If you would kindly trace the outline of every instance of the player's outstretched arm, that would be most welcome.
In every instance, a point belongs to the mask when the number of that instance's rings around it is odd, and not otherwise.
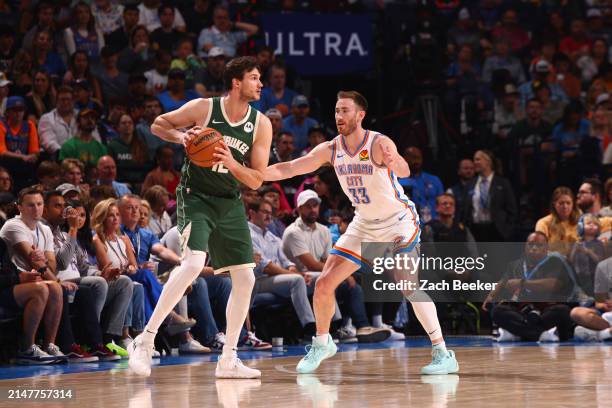
[[[306,155],[294,160],[287,162],[278,163],[274,165],[270,166],[265,169],[264,176],[264,181],[272,181],[288,179],[298,175],[301,175],[313,172],[326,163],[330,162],[331,154],[331,142],[326,142],[317,146]]]
[[[272,137],[272,126],[270,121],[265,115],[260,115],[259,125],[256,130],[256,136],[251,149],[250,164],[250,168],[243,165],[234,159],[229,148],[224,142],[222,147],[216,147],[214,155],[217,163],[222,163],[232,174],[237,180],[254,190],[259,188],[262,184],[264,180],[264,172],[268,164],[269,155]]]
[[[373,157],[376,162],[380,163],[382,157],[382,161],[388,169],[389,169],[398,177],[410,177],[410,172],[409,165],[405,160],[398,152],[394,142],[389,137],[381,135],[377,138],[374,150]]]
[[[207,117],[210,106],[209,99],[200,98],[187,102],[178,109],[161,115],[156,118],[151,126],[151,132],[162,139],[169,142],[181,144],[185,144],[187,133],[177,130],[179,129],[203,125],[203,120]]]

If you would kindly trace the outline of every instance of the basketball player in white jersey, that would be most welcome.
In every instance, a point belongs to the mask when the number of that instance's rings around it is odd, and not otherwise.
[[[316,319],[317,334],[308,353],[297,365],[298,373],[310,373],[317,369],[322,361],[335,355],[337,348],[329,333],[330,322],[335,309],[335,289],[361,266],[361,242],[395,242],[402,252],[406,252],[413,256],[418,256],[417,247],[420,234],[418,215],[413,204],[403,193],[396,177],[408,177],[410,173],[408,164],[399,154],[393,141],[386,136],[362,128],[362,121],[366,115],[367,100],[356,91],[340,91],[337,96],[335,119],[339,134],[331,141],[319,145],[306,155],[295,160],[276,164],[267,168],[264,173],[264,180],[269,181],[287,179],[312,172],[324,165],[331,164],[334,168],[343,190],[357,211],[352,222],[333,248],[316,283],[314,295],[314,311]],[[447,374],[459,372],[459,367],[453,351],[446,349],[435,306],[427,294],[420,291],[407,292],[403,293],[412,304],[416,316],[429,335],[433,345],[432,362],[421,369],[421,374]],[[399,276],[396,270],[396,278],[415,280],[418,274],[405,271],[406,276]]]

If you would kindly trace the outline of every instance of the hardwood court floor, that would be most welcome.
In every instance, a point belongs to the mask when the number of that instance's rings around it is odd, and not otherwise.
[[[531,407],[612,407],[612,349],[610,345],[578,346],[521,346],[455,347],[461,368],[460,375],[438,376],[421,376],[418,369],[429,361],[429,348],[406,348],[402,342],[393,348],[364,350],[342,346],[344,351],[324,363],[315,375],[298,375],[293,371],[299,356],[251,360],[246,363],[263,371],[263,380],[214,380],[214,362],[153,367],[151,378],[145,379],[129,375],[123,362],[113,370],[34,377],[0,381],[0,407],[77,407],[84,408],[111,407],[146,408],[153,407],[169,407],[178,408],[207,406],[238,407],[409,407]],[[16,387],[46,389],[73,389],[76,397],[71,401],[36,403],[28,401],[7,401],[5,390]]]

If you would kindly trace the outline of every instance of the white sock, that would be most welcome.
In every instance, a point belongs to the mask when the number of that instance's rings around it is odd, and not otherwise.
[[[326,345],[328,343],[329,335],[327,332],[326,334],[318,335],[316,335],[315,340],[318,343],[322,345]]]
[[[350,317],[346,319],[346,323],[345,323],[344,327],[350,328],[352,325],[352,320]]]
[[[183,296],[187,288],[197,277],[204,267],[206,259],[206,253],[198,251],[194,252],[187,248],[184,258],[180,266],[174,270],[171,276],[163,288],[162,292],[151,317],[142,334],[143,340],[152,342],[159,327]]]
[[[442,342],[431,346],[433,347],[431,348],[443,351],[445,353],[447,353],[447,349],[446,348],[445,343],[443,340]]]
[[[600,330],[598,333],[598,337],[600,340],[604,340],[612,338],[612,333],[609,331],[612,329],[608,328],[606,329]]]
[[[424,292],[420,291],[416,291],[406,298],[411,302],[415,314],[422,326],[426,331],[431,341],[442,338],[442,332],[437,315],[435,304],[431,300],[431,298]]]
[[[372,318],[372,326],[375,327],[382,327],[383,323],[382,319],[382,315],[373,315]]]
[[[235,356],[237,346],[241,329],[246,319],[249,310],[251,297],[255,281],[254,273],[252,268],[241,269],[230,271],[232,284],[232,288],[226,311],[226,319],[227,323],[226,334],[226,342],[223,348],[223,353],[222,357]]]

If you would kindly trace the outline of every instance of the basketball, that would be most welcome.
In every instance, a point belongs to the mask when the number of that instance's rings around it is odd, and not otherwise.
[[[214,160],[213,154],[215,153],[215,148],[223,138],[221,134],[216,130],[212,128],[204,128],[194,137],[186,147],[186,152],[191,162],[201,167],[212,167]]]

